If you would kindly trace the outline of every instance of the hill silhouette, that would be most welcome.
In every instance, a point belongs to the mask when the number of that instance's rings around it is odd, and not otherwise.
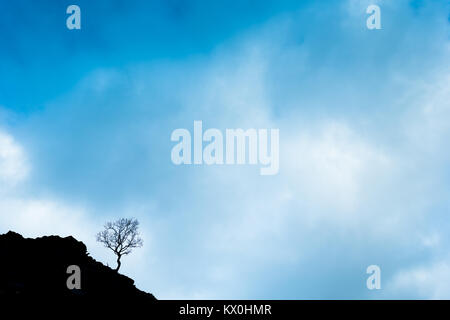
[[[89,256],[85,245],[71,236],[63,238],[58,236],[46,236],[34,239],[26,238],[15,232],[10,231],[0,236],[0,297],[20,297],[38,299],[56,298],[70,301],[74,299],[94,301],[98,299],[116,301],[131,301],[135,303],[144,304],[153,303],[156,299],[152,294],[141,291],[136,288],[132,279],[118,273]],[[78,265],[81,271],[81,289],[68,289],[66,283],[69,276],[66,269],[71,265]]]

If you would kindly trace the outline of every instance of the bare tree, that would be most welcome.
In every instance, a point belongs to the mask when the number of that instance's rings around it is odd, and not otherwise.
[[[122,218],[114,222],[107,222],[104,227],[104,230],[97,234],[97,241],[103,243],[105,246],[113,251],[117,257],[117,266],[115,270],[117,273],[121,265],[120,259],[124,255],[130,254],[133,248],[141,247],[143,244],[143,240],[139,236],[138,230],[139,222],[135,219],[130,219]]]

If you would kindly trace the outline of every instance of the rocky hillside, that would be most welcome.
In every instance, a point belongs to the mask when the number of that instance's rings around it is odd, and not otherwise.
[[[33,239],[23,237],[19,234],[11,231],[5,234],[0,235],[0,297],[12,296],[16,297],[45,298],[52,297],[69,300],[73,298],[90,300],[101,299],[111,299],[111,301],[122,301],[126,300],[143,303],[150,303],[156,300],[153,295],[139,290],[135,286],[133,280],[116,272],[110,268],[95,260],[88,255],[86,246],[72,237],[66,237],[50,236]],[[67,281],[73,272],[67,274],[67,268],[72,265],[79,266],[81,288],[68,288]]]

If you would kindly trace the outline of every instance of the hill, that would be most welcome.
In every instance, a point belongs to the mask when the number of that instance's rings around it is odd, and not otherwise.
[[[19,297],[46,300],[50,298],[69,301],[73,300],[82,301],[130,301],[135,304],[147,304],[156,301],[154,296],[136,288],[132,279],[118,273],[89,256],[86,246],[81,242],[72,237],[47,236],[33,239],[23,237],[17,233],[10,231],[8,233],[0,235],[0,297]],[[67,273],[68,267],[73,265],[78,266],[80,271],[80,289],[69,289],[66,283],[73,272]]]

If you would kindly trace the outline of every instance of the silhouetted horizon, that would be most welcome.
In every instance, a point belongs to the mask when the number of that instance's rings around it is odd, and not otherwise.
[[[138,303],[147,303],[157,300],[152,294],[138,289],[131,278],[117,272],[90,256],[84,243],[71,236],[63,237],[56,235],[45,236],[34,238],[26,238],[13,230],[0,235],[0,250],[1,254],[0,277],[0,296],[15,296],[37,298],[56,297],[66,299],[73,297],[83,297],[89,300],[110,298],[121,299]],[[79,288],[69,288],[67,283],[69,278],[74,274],[74,268],[79,268],[80,281]]]

